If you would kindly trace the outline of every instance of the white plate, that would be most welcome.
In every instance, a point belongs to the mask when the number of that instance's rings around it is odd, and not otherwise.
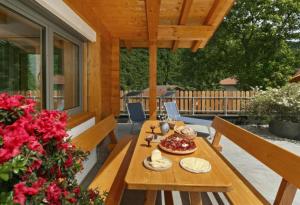
[[[187,171],[194,173],[209,173],[207,172],[211,171],[211,164],[206,160],[200,158],[195,158],[197,159],[203,160],[208,163],[209,163],[209,168],[206,170],[195,170],[190,168],[183,165],[183,161],[190,158],[194,158],[196,157],[189,157],[189,158],[185,158],[180,161],[180,166]]]
[[[172,167],[172,161],[165,157],[161,157],[164,159],[168,161],[169,161],[170,165],[166,167],[155,168],[151,166],[150,161],[151,163],[151,157],[146,157],[148,158],[144,159],[143,163],[146,168],[154,171],[164,171]]]

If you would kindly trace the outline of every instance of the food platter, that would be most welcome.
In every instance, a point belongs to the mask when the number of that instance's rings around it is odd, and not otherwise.
[[[182,155],[194,153],[197,149],[197,147],[193,149],[183,151],[177,150],[175,150],[169,149],[165,147],[160,144],[159,143],[159,148],[166,152],[173,154],[177,154]]]
[[[181,155],[190,154],[196,151],[197,149],[197,147],[193,139],[190,138],[186,136],[176,133],[174,133],[160,142],[160,144],[158,145],[161,150],[174,154],[179,154]]]
[[[175,125],[174,130],[176,133],[184,135],[190,137],[191,139],[195,139],[193,138],[197,137],[197,132],[190,127],[186,126],[176,126]]]
[[[185,158],[180,161],[180,166],[187,171],[194,173],[206,173],[210,171],[211,169],[211,164],[206,160],[200,158],[192,157],[187,157],[189,158]],[[191,165],[192,163],[194,166],[193,168]]]
[[[146,168],[154,171],[164,171],[172,167],[172,161],[165,157],[162,157],[162,159],[167,161],[167,163],[168,161],[167,166],[161,167],[153,167],[151,164],[151,157],[148,157],[144,159],[143,163]]]

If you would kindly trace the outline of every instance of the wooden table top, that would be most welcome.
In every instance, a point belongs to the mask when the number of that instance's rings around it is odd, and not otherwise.
[[[196,138],[195,142],[198,148],[196,152],[188,155],[176,155],[167,153],[162,150],[162,155],[172,160],[173,164],[171,168],[165,171],[159,172],[149,170],[144,167],[143,162],[146,157],[150,156],[153,149],[158,148],[158,143],[152,143],[150,148],[146,146],[145,137],[151,133],[150,125],[154,124],[158,125],[158,121],[146,121],[143,126],[140,133],[128,170],[125,179],[128,189],[149,190],[169,190],[178,191],[201,192],[225,192],[230,191],[232,184],[232,180],[226,175],[231,170],[216,153],[207,141],[200,137]],[[212,168],[210,172],[199,174],[191,173],[181,168],[179,164],[180,160],[186,157],[199,157],[208,160],[211,164]],[[155,132],[159,134],[160,129],[156,127]],[[171,134],[175,131],[171,130],[167,135]],[[178,125],[184,123],[178,122]]]

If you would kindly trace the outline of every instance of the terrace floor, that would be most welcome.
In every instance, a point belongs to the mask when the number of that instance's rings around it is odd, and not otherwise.
[[[221,141],[223,148],[222,152],[231,163],[254,185],[259,192],[263,194],[270,203],[274,203],[275,196],[281,180],[280,176],[275,173],[267,167],[258,161],[233,143],[229,140],[224,137]],[[277,137],[269,133],[266,128],[259,128],[249,126],[245,127],[245,128],[265,138],[269,141],[275,144],[299,155],[300,155],[300,142],[283,139]],[[126,191],[121,205],[136,205],[143,204],[144,196],[144,191]],[[188,199],[186,193],[173,192],[174,204],[177,205],[188,205]],[[120,137],[130,133],[130,129],[131,125],[127,123],[118,123],[117,136]],[[296,197],[293,204],[300,204],[300,191],[298,190]],[[157,204],[164,205],[163,198],[163,194],[158,196]],[[219,204],[215,201],[211,202],[206,201],[204,197],[204,205]],[[139,128],[134,130],[134,134],[139,134]],[[197,129],[204,129],[200,126],[197,126],[193,125]],[[213,140],[210,137],[209,140]],[[210,195],[206,195],[209,197]]]

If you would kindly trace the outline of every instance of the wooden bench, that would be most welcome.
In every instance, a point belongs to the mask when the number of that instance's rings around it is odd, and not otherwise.
[[[274,205],[291,205],[295,196],[296,192],[300,187],[300,157],[269,142],[260,137],[225,120],[218,117],[215,117],[213,121],[212,126],[216,131],[212,144],[214,148],[224,160],[232,169],[232,178],[236,178],[233,182],[233,190],[225,194],[226,197],[230,203],[240,205],[251,205],[270,204],[239,172],[234,166],[230,164],[222,154],[218,152],[222,150],[220,143],[221,137],[225,136],[237,145],[282,177],[282,180],[277,193]]]
[[[117,141],[114,131],[116,126],[116,122],[113,116],[111,115],[98,123],[81,134],[77,137],[72,140],[72,143],[84,151],[91,151],[95,149],[103,140],[109,137],[111,142],[114,146],[110,154],[106,160],[89,186],[89,188],[96,188],[102,193],[106,192],[109,194],[106,196],[105,203],[107,205],[116,205],[120,203],[122,196],[126,186],[124,180],[129,164],[133,151],[135,143],[132,136],[128,136],[124,137],[119,141]]]

